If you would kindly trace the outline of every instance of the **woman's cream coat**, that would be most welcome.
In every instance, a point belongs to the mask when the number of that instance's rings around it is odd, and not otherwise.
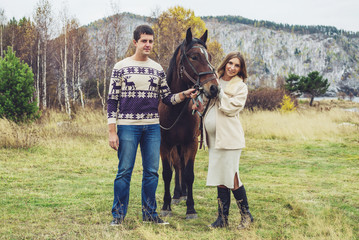
[[[216,101],[211,101],[209,108],[207,111],[207,114],[211,108],[215,107],[216,115],[216,136],[215,149],[241,149],[245,147],[245,142],[244,133],[239,117],[239,113],[244,107],[246,100],[248,92],[247,86],[240,77],[236,76],[229,81],[230,82],[226,85],[225,89],[221,89],[219,95],[215,100]],[[205,125],[203,133],[204,135],[205,145],[208,146],[206,136]],[[206,114],[204,117],[208,116]]]

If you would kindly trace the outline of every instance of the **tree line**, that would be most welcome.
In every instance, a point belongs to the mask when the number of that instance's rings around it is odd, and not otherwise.
[[[32,81],[17,79],[22,81],[21,85],[33,90],[30,98],[24,98],[23,102],[35,103],[37,109],[57,108],[66,112],[71,118],[77,108],[83,108],[90,103],[97,103],[105,112],[108,86],[113,67],[116,62],[135,53],[133,43],[124,41],[123,36],[125,25],[123,18],[124,14],[120,12],[118,6],[112,5],[113,12],[111,16],[99,20],[88,26],[81,26],[76,18],[72,16],[68,16],[66,6],[56,18],[52,11],[51,5],[48,0],[39,0],[34,10],[33,19],[25,18],[18,20],[14,18],[7,20],[4,10],[0,9],[0,44],[1,60],[4,58],[5,49],[7,49],[8,59],[12,59],[13,63],[19,64],[14,59],[15,54],[22,62],[30,67],[32,75],[26,74],[27,78],[31,75]],[[179,6],[175,6],[163,12],[154,12],[152,17],[145,20],[153,26],[155,34],[155,45],[150,57],[158,62],[166,69],[170,59],[177,46],[183,41],[187,28],[191,27],[194,36],[201,36],[206,28],[203,20],[195,15],[193,11]],[[0,99],[1,97],[0,117],[8,115],[1,113],[4,109],[5,103],[9,104],[9,99],[15,99],[19,94],[29,93],[28,89],[23,89],[22,93],[14,90],[15,96],[11,97],[7,92],[10,88],[7,82],[3,83],[4,77],[2,77],[0,84]],[[212,56],[212,65],[217,66],[225,55],[221,46],[216,40],[209,39],[207,45],[208,51]],[[313,98],[319,94],[310,92],[304,87],[311,85],[303,80],[308,78],[302,78],[296,91],[311,94]],[[12,76],[10,68],[2,67],[7,71],[2,76]],[[15,103],[11,109],[22,109]],[[29,116],[39,116],[35,114],[25,114],[24,120]],[[3,66],[9,66],[6,62],[0,61]],[[325,92],[328,87],[325,83]],[[28,87],[30,82],[33,87]]]
[[[1,59],[3,59],[5,51],[9,46],[19,59],[29,66],[33,74],[33,84],[34,90],[31,99],[39,109],[56,108],[66,112],[71,118],[75,109],[94,102],[100,105],[105,112],[108,86],[114,64],[118,61],[133,54],[134,49],[131,43],[123,41],[123,33],[126,26],[123,21],[123,16],[120,12],[118,5],[111,5],[112,15],[95,22],[88,26],[81,26],[76,18],[67,14],[66,6],[61,10],[59,15],[55,16],[49,0],[39,0],[34,9],[32,19],[23,17],[19,21],[14,18],[7,20],[5,9],[0,9],[0,45]],[[151,24],[155,32],[155,46],[151,57],[162,65],[166,70],[169,61],[175,49],[182,41],[187,28],[191,27],[195,37],[205,32],[205,24],[201,18],[195,16],[193,11],[177,6],[160,13],[153,12],[153,17],[147,19]],[[220,44],[216,41],[209,40],[208,49],[212,54],[212,63],[216,66],[222,58],[224,54]],[[125,48],[125,54],[118,49]],[[90,27],[95,31],[89,31]]]
[[[300,25],[293,25],[289,24],[277,23],[271,21],[259,20],[254,20],[246,18],[239,16],[235,16],[226,15],[222,16],[206,16],[201,18],[208,20],[214,19],[220,22],[238,23],[255,26],[256,27],[263,27],[274,30],[281,30],[298,34],[311,34],[318,33],[330,36],[336,36],[340,35],[352,38],[356,38],[359,37],[359,32],[341,30],[333,26],[313,25],[314,26]]]

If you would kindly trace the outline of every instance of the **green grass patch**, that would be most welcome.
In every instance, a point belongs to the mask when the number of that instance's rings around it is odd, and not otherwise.
[[[346,239],[350,240],[359,239],[359,149],[358,134],[354,132],[340,137],[308,138],[267,138],[250,133],[247,139],[247,146],[242,153],[239,174],[246,187],[251,211],[255,221],[250,229],[240,231],[236,229],[240,219],[238,209],[232,196],[228,228],[211,230],[206,226],[215,220],[217,211],[216,188],[206,186],[208,159],[208,152],[199,149],[196,159],[195,167],[194,200],[199,219],[185,220],[186,207],[184,201],[173,207],[173,216],[165,219],[170,222],[170,226],[157,226],[142,223],[141,206],[141,192],[142,170],[140,151],[137,157],[131,183],[129,209],[124,224],[119,227],[110,227],[108,223],[112,220],[111,211],[113,196],[113,182],[116,174],[118,161],[116,153],[108,146],[105,121],[84,127],[88,130],[79,129],[80,134],[64,134],[62,129],[39,137],[39,144],[26,148],[0,148],[0,239],[172,239]],[[160,179],[157,191],[158,212],[161,208],[164,189],[160,167]],[[84,137],[86,131],[90,131],[88,137]]]
[[[111,239],[235,239],[239,238],[252,239],[358,239],[359,205],[359,195],[357,184],[359,177],[359,155],[356,143],[334,143],[317,141],[303,143],[292,141],[247,139],[249,147],[243,153],[240,166],[241,180],[245,183],[251,208],[255,221],[253,228],[240,232],[235,228],[239,221],[238,209],[232,200],[228,229],[211,230],[206,227],[216,218],[216,189],[205,186],[207,170],[207,152],[200,150],[197,156],[195,167],[196,175],[194,190],[196,209],[200,218],[193,220],[185,220],[185,203],[173,207],[173,217],[165,219],[170,222],[170,226],[164,227],[143,224],[141,220],[141,197],[140,193],[142,173],[141,159],[138,155],[132,179],[129,211],[124,225],[118,228],[110,228],[113,182],[116,172],[117,162],[116,155],[107,145],[105,140],[91,144],[85,141],[74,141],[75,145],[64,144],[37,147],[32,149],[1,149],[0,186],[2,212],[0,232],[3,239]],[[159,209],[162,203],[163,189],[162,177],[160,178],[157,195]]]

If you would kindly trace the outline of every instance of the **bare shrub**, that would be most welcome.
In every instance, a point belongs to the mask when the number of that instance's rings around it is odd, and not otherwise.
[[[249,91],[245,107],[251,111],[260,110],[268,110],[272,111],[281,108],[281,103],[285,94],[286,94],[285,90],[281,89],[265,88],[260,88],[262,89],[251,90]],[[298,101],[294,100],[295,106],[297,106],[297,102]]]

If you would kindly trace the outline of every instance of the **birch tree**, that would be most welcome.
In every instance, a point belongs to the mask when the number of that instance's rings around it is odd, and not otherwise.
[[[1,56],[1,60],[3,57],[3,30],[6,23],[6,21],[5,10],[0,8],[0,46]]]
[[[114,52],[114,59],[116,63],[119,59],[120,58],[119,53],[120,40],[120,36],[122,32],[122,16],[120,11],[120,7],[118,3],[112,2],[111,3],[112,15],[110,18],[110,26],[112,29],[113,36]]]
[[[71,108],[69,95],[67,77],[67,71],[68,65],[67,61],[68,49],[68,34],[70,27],[70,22],[69,18],[67,14],[67,8],[65,5],[61,13],[62,33],[62,34],[64,38],[63,47],[63,51],[61,51],[61,60],[63,77],[64,91],[65,107],[67,115],[68,113],[69,118],[71,118]]]
[[[108,68],[112,68],[114,64],[114,56],[113,51],[114,45],[111,36],[111,25],[107,22],[102,21],[98,23],[99,25],[97,26],[99,30],[96,33],[95,40],[96,50],[95,48],[96,64],[95,63],[96,71],[96,79],[97,93],[100,99],[101,103],[103,107],[103,111],[105,111],[106,104],[107,88],[107,81],[110,77],[111,71],[112,70]]]
[[[87,60],[87,52],[89,52],[89,40],[87,32],[87,29],[83,28],[79,28],[77,31],[77,45],[76,43],[77,51],[77,87],[79,94],[82,108],[84,108],[84,94],[82,88],[82,84],[83,80],[82,75],[82,67]]]
[[[46,78],[47,64],[47,49],[48,41],[50,38],[50,31],[51,25],[53,21],[51,6],[50,2],[47,0],[39,0],[36,7],[34,15],[34,20],[38,31],[40,44],[42,43],[42,50],[37,52],[42,54],[41,63],[38,65],[41,65],[42,71],[42,108],[45,109],[47,108],[47,82]],[[41,58],[38,56],[38,61]]]
[[[72,60],[71,64],[72,64],[71,70],[72,72],[71,76],[72,90],[72,101],[74,104],[77,98],[77,93],[76,72],[77,68],[76,64],[77,60],[77,53],[78,49],[76,45],[77,45],[78,39],[78,32],[79,24],[77,20],[76,19],[72,19],[69,28],[69,37],[71,44],[71,52]]]
[[[40,105],[40,90],[40,63],[41,45],[41,39],[39,35],[39,32],[37,31],[37,65],[36,81],[35,86],[35,91],[37,106],[38,108]]]
[[[88,59],[87,54],[89,47],[89,41],[87,32],[87,28],[80,28],[77,20],[72,18],[70,26],[69,37],[71,56],[71,69],[72,75],[71,73],[72,93],[73,91],[72,100],[74,104],[78,99],[80,102],[83,109],[84,107],[84,100],[82,88],[82,67]]]

